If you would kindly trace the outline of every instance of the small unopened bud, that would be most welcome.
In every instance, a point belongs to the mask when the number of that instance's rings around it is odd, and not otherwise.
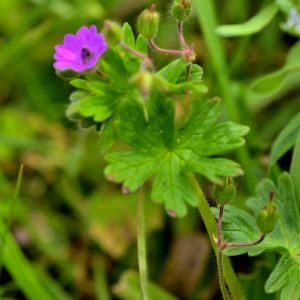
[[[235,199],[236,195],[236,191],[233,183],[233,179],[230,177],[224,177],[223,180],[222,184],[214,183],[216,184],[213,185],[212,196],[217,203],[221,205],[224,205]]]
[[[256,221],[257,225],[260,230],[262,234],[267,234],[271,233],[274,229],[276,225],[278,218],[278,209],[276,204],[274,204],[272,200],[273,200],[274,192],[270,192],[270,200],[268,204],[264,206],[264,207],[259,213],[257,216]]]
[[[151,10],[144,10],[142,14],[140,15],[138,23],[138,29],[141,34],[147,39],[152,39],[156,35],[158,28],[159,18],[159,14],[154,11],[156,5],[152,5]]]
[[[56,75],[63,79],[70,80],[71,80],[75,79],[79,77],[80,73],[77,72],[71,69],[56,69],[55,71]]]
[[[189,0],[175,0],[174,5],[173,3],[172,15],[174,18],[180,21],[182,21],[186,20],[189,16],[191,12],[191,5]]]
[[[120,43],[122,39],[122,28],[118,23],[110,21],[109,22],[108,20],[104,22],[103,34],[108,44],[112,45],[116,45]]]
[[[145,96],[149,94],[153,86],[153,74],[149,72],[145,71],[143,71],[136,74],[136,75],[131,78],[131,82],[134,82],[138,84],[142,92]]]

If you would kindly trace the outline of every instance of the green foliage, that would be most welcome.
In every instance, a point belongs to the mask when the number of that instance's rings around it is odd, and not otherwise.
[[[259,184],[256,189],[256,197],[251,198],[247,201],[247,205],[255,217],[257,216],[264,205],[269,202],[269,196],[271,191],[275,191],[273,201],[278,207],[278,211],[279,215],[277,224],[273,232],[267,235],[263,242],[255,246],[229,247],[225,249],[224,254],[229,256],[233,256],[247,253],[251,256],[255,256],[260,254],[265,251],[276,251],[283,255],[267,281],[265,287],[266,293],[272,293],[282,289],[281,296],[281,300],[296,299],[300,297],[300,290],[295,289],[297,280],[293,281],[300,276],[299,261],[297,257],[300,253],[300,240],[299,235],[300,229],[299,214],[297,204],[295,198],[295,191],[293,182],[291,177],[288,173],[284,173],[279,176],[277,189],[272,180],[266,179]],[[259,239],[260,233],[255,223],[255,219],[248,213],[240,209],[229,206],[225,208],[222,226],[222,235],[230,242],[236,242],[240,243],[249,242],[253,242]],[[218,210],[213,209],[214,215],[218,216]],[[293,280],[288,279],[293,278]]]
[[[105,170],[105,174],[111,181],[123,182],[123,192],[129,193],[137,190],[146,179],[156,174],[153,186],[152,197],[156,202],[163,203],[167,211],[182,218],[187,213],[186,203],[196,207],[198,201],[183,172],[195,172],[203,175],[215,182],[220,180],[218,176],[236,176],[242,174],[240,167],[235,163],[227,159],[219,158],[209,158],[208,156],[217,155],[236,148],[244,144],[244,140],[240,137],[248,132],[248,128],[229,122],[213,126],[220,114],[220,100],[207,101],[202,108],[199,100],[194,101],[191,115],[189,121],[176,133],[174,129],[174,102],[163,93],[159,91],[153,91],[147,101],[148,122],[144,114],[144,109],[142,105],[132,101],[123,102],[120,109],[120,120],[117,124],[117,134],[125,142],[135,149],[129,152],[108,154],[105,158],[111,163]]]
[[[208,91],[207,87],[201,84],[202,80],[203,70],[199,65],[193,64],[191,66],[190,81],[186,83],[186,68],[188,64],[183,57],[182,58],[174,61],[169,64],[160,70],[155,74],[161,78],[160,80],[164,79],[161,84],[167,92],[172,93],[179,93],[181,94],[186,92],[184,91],[188,88],[192,90],[197,93],[205,93]]]
[[[290,121],[280,133],[276,139],[273,145],[271,150],[269,166],[269,170],[273,167],[276,162],[293,147],[296,141],[300,127],[300,113],[297,113]]]
[[[246,22],[242,24],[232,25],[226,25],[220,26],[216,28],[216,33],[223,37],[230,37],[245,36],[255,34],[261,30],[270,23],[277,13],[279,9],[275,3],[271,3],[266,5],[263,9],[259,11],[257,15],[256,15]]]
[[[287,56],[285,64],[283,68],[270,74],[264,76],[256,80],[251,86],[251,90],[257,94],[268,95],[272,94],[279,90],[282,86],[286,77],[287,73],[300,68],[300,59],[299,55],[300,47],[300,43],[298,40],[293,46]]]

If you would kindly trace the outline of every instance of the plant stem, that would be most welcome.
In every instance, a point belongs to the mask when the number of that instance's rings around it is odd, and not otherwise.
[[[222,220],[224,212],[224,205],[220,205],[220,212],[218,222],[218,248],[220,247],[221,237],[221,230]]]
[[[146,248],[146,244],[145,221],[145,217],[146,213],[145,208],[145,201],[146,203],[145,197],[142,197],[142,194],[143,184],[140,189],[138,197],[137,216],[137,236],[138,252],[139,272],[140,276],[141,292],[142,296],[141,299],[145,300],[149,300],[147,292],[147,269]]]
[[[149,40],[148,41],[150,46],[155,50],[162,53],[168,54],[179,55],[184,55],[185,57],[185,51],[176,50],[172,50],[164,49],[160,48],[154,44],[154,43],[151,39]]]
[[[190,183],[194,190],[199,200],[198,209],[201,215],[204,222],[210,239],[214,250],[215,254],[218,255],[218,250],[217,245],[214,241],[213,235],[217,235],[217,224],[206,199],[193,174],[191,173],[185,173],[186,177]],[[231,265],[230,261],[228,257],[224,256],[222,260],[223,262],[223,269],[224,277],[234,299],[242,300],[246,300],[241,287],[239,281],[234,272]]]
[[[140,58],[144,60],[149,60],[148,56],[144,54],[133,49],[129,46],[123,42],[120,42],[119,45],[126,50],[130,52]]]
[[[199,21],[210,53],[212,63],[220,88],[228,113],[230,120],[236,123],[241,123],[242,119],[231,94],[230,88],[231,84],[227,77],[228,69],[224,52],[219,38],[214,32],[217,25],[216,11],[212,0],[193,0],[194,8],[195,6],[197,12]],[[251,165],[251,158],[247,148],[245,146],[236,150],[237,157],[247,175],[244,179],[246,184],[247,191],[253,195],[255,187],[258,182]]]
[[[185,116],[185,121],[188,121],[190,113],[190,90],[188,87],[186,90],[186,99]],[[186,82],[189,82],[190,78],[191,66],[190,62],[187,66],[186,75]]]
[[[218,265],[219,279],[220,287],[224,300],[230,300],[230,299],[227,292],[226,288],[225,283],[223,272],[223,256],[222,251],[218,249]]]
[[[188,47],[185,42],[182,31],[182,22],[180,21],[178,21],[178,33],[181,44],[182,44],[183,48],[188,49]]]
[[[265,239],[265,235],[263,233],[260,238],[257,241],[248,243],[227,243],[226,246],[227,247],[233,246],[236,247],[248,246],[252,246],[256,245],[260,243]]]

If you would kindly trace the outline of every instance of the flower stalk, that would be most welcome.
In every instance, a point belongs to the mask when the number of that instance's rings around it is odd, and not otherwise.
[[[140,189],[138,197],[137,216],[137,235],[138,253],[139,273],[140,277],[141,293],[141,299],[145,300],[149,300],[148,294],[147,291],[147,270],[146,247],[146,243],[145,220],[146,213],[145,209],[145,205],[146,199],[142,194],[144,184],[143,184]]]
[[[217,254],[218,261],[218,265],[219,281],[220,287],[224,300],[230,300],[225,284],[225,281],[223,271],[223,255],[221,250],[219,248],[218,251],[218,256]]]
[[[188,47],[185,42],[183,35],[182,28],[182,22],[180,21],[177,22],[178,32],[179,38],[182,45],[184,49],[188,49]]]

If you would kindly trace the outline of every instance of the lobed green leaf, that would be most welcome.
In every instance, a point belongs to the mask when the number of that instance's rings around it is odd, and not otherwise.
[[[108,119],[114,112],[117,106],[120,102],[122,98],[122,94],[117,91],[109,85],[105,83],[101,82],[90,82],[90,91],[97,96],[90,96],[85,98],[80,101],[79,106],[79,110],[80,114],[84,117],[93,117],[95,122],[102,122]]]
[[[121,117],[116,124],[116,132],[121,139],[135,149],[129,152],[109,154],[106,158],[110,164],[105,170],[106,176],[111,180],[118,182],[123,182],[123,191],[127,193],[136,191],[146,179],[155,175],[152,193],[152,197],[156,202],[163,203],[168,213],[173,216],[183,217],[187,211],[186,205],[197,206],[197,199],[195,193],[185,177],[183,172],[189,171],[201,174],[213,181],[219,181],[219,176],[236,176],[242,173],[239,165],[227,159],[204,157],[214,153],[224,152],[245,143],[241,137],[248,129],[243,126],[236,125],[230,122],[221,125],[213,126],[220,114],[220,100],[209,101],[201,108],[200,100],[195,100],[193,104],[193,112],[187,124],[176,133],[174,123],[175,111],[174,102],[159,90],[154,90],[150,95],[147,101],[147,111],[141,103],[130,99],[121,103],[119,112]],[[216,145],[219,138],[221,143]]]

